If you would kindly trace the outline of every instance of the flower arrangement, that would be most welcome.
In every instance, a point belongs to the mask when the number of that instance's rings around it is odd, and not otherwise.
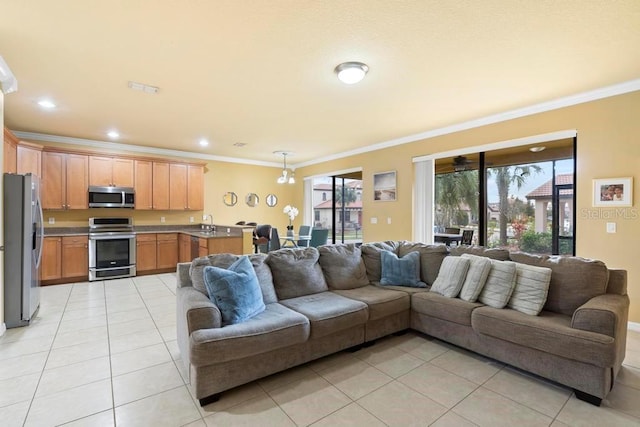
[[[286,205],[283,210],[283,214],[284,213],[288,216],[289,220],[289,225],[287,226],[287,230],[293,230],[293,227],[292,222],[299,212],[298,209],[289,205]]]

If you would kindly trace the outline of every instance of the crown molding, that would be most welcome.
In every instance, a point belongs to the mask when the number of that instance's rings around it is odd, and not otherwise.
[[[365,153],[467,130],[562,108],[637,91],[640,90],[640,78],[629,81],[601,88],[540,103],[534,105],[487,116],[472,120],[374,144],[368,146],[323,157],[304,162],[288,165],[293,169],[326,162]],[[215,161],[280,168],[280,163],[204,154],[200,153],[110,142],[36,133],[15,131],[11,131],[20,138],[31,140],[66,144],[106,149],[115,149],[132,152]]]
[[[186,158],[202,160],[207,160],[249,165],[281,168],[281,163],[260,161],[254,160],[230,157],[211,155],[193,152],[152,147],[126,144],[95,140],[45,134],[28,132],[15,131],[11,130],[13,134],[22,139],[46,142],[52,142],[94,148],[113,150],[121,150],[127,152],[131,152],[165,156]]]
[[[593,90],[548,101],[521,108],[479,118],[464,122],[403,137],[332,155],[297,164],[294,166],[298,168],[303,167],[387,148],[458,132],[514,119],[558,109],[640,90],[640,79],[629,81]]]

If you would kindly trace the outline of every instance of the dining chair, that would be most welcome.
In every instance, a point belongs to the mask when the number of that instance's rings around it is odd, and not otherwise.
[[[281,248],[281,244],[277,228],[273,227],[271,230],[271,237],[268,246],[268,250],[269,252],[280,249]]]
[[[309,247],[316,247],[327,244],[329,229],[315,228],[311,232],[311,238],[309,242]]]
[[[270,224],[258,225],[254,231],[253,243],[255,249],[255,253],[263,252],[264,253],[268,252],[269,248],[269,244],[271,237],[272,228]]]
[[[445,234],[460,234],[460,228],[456,227],[446,227],[444,233]]]
[[[306,238],[297,241],[297,245],[300,247],[309,247],[312,230],[312,227],[307,225],[301,225],[299,229],[298,234],[299,238]]]
[[[463,230],[462,237],[460,243],[462,245],[472,245],[472,240],[474,232],[474,230]]]
[[[246,224],[245,221],[239,221],[234,225],[244,225]]]

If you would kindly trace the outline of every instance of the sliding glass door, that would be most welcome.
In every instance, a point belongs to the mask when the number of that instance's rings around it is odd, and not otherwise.
[[[329,228],[329,243],[359,243],[363,242],[362,227],[362,185],[361,172],[347,174],[314,178],[313,183],[313,190],[314,228]]]

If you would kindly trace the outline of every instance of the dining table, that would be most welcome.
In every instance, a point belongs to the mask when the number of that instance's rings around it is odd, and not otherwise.
[[[456,234],[438,233],[434,233],[434,242],[437,243],[444,243],[445,245],[450,246],[451,242],[456,242],[456,244],[460,244],[462,238],[462,234]]]
[[[311,236],[300,236],[295,234],[293,235],[287,235],[280,237],[281,243],[281,248],[290,247],[297,248],[301,246],[297,242],[303,242],[302,245],[304,247],[309,247],[309,241],[311,240]]]

